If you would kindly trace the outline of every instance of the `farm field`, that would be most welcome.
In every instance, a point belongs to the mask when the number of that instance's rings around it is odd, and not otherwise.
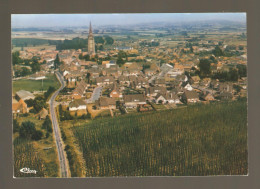
[[[46,79],[43,80],[43,89],[42,86],[42,80],[34,80],[24,79],[13,81],[13,92],[15,93],[20,90],[26,90],[31,92],[35,91],[39,91],[44,90],[42,91],[47,91],[50,86],[52,86],[56,88],[58,88],[60,85],[55,75],[53,74],[48,74]]]
[[[246,101],[229,102],[201,105],[193,105],[180,109],[165,110],[139,114],[128,114],[113,118],[106,118],[94,120],[79,126],[75,126],[71,128],[85,160],[86,172],[86,177],[111,176],[193,176],[216,175],[247,175],[248,171],[247,142],[247,106]]]

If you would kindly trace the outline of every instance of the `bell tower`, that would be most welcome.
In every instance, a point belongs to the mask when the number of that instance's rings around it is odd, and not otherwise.
[[[88,41],[88,53],[91,57],[91,55],[95,55],[95,45],[94,38],[92,30],[91,21],[90,24],[89,30]]]

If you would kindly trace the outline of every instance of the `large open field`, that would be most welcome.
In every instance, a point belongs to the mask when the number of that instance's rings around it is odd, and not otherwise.
[[[60,86],[59,82],[54,74],[48,74],[46,79],[42,80],[44,81],[40,80],[35,81],[35,80],[24,79],[13,81],[13,91],[14,93],[20,90],[26,90],[31,92],[35,91],[39,91],[44,90],[42,91],[47,91],[50,86],[57,88]]]
[[[76,126],[72,129],[83,154],[85,160],[87,177],[98,176],[191,176],[214,175],[246,175],[248,171],[247,132],[247,106],[246,101],[236,101],[216,104],[200,105],[189,106],[186,108],[156,112],[144,113],[125,115],[113,118],[107,118],[94,120],[87,123],[83,126]]]

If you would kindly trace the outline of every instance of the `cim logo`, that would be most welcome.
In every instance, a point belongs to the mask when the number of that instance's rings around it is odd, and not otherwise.
[[[30,170],[30,168],[25,168],[27,167],[20,169],[20,172],[25,173],[31,173],[36,174],[37,171],[35,170]]]

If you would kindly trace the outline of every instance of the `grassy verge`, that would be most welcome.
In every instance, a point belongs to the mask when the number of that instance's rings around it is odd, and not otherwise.
[[[78,126],[86,123],[86,121],[84,120],[77,120],[77,122],[73,121],[64,121],[59,123],[62,135],[63,140],[65,145],[65,149],[69,163],[71,177],[84,177],[86,172],[86,170],[85,161],[84,161],[82,152],[79,150],[79,146],[75,138],[71,129],[74,125],[76,127]]]

